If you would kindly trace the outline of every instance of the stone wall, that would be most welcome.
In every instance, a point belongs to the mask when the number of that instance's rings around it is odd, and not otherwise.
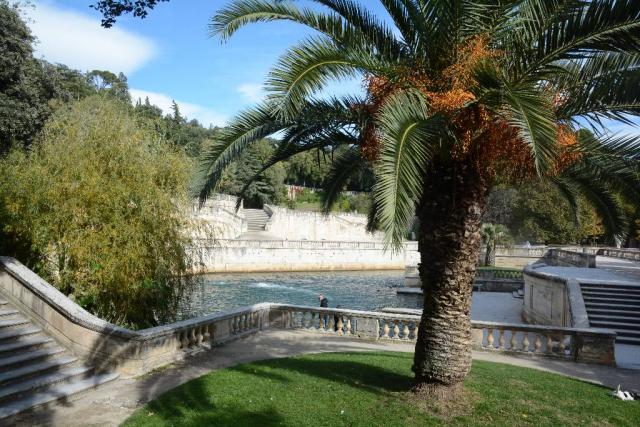
[[[383,238],[381,232],[370,233],[366,231],[367,215],[344,213],[334,213],[327,215],[318,212],[289,210],[281,207],[268,206],[272,214],[266,228],[269,234],[288,240],[320,240],[343,241],[379,241]]]
[[[198,253],[199,264],[195,267],[197,271],[202,273],[225,272],[307,271],[356,270],[402,270],[407,265],[416,264],[419,259],[416,242],[408,242],[404,244],[404,250],[395,253],[390,250],[385,250],[384,244],[379,242],[314,241],[294,241],[290,240],[276,241],[252,240],[218,240],[213,244],[201,246]]]
[[[192,210],[191,214],[193,225],[193,234],[195,238],[202,239],[210,238],[225,239],[232,239],[237,237],[247,231],[247,223],[242,214],[242,209],[236,212],[236,206],[237,198],[226,195],[215,195],[209,199],[200,207],[196,201],[192,206]]]

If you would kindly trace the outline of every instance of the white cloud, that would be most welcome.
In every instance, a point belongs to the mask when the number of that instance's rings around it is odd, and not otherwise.
[[[37,4],[35,9],[29,9],[28,16],[33,34],[38,38],[35,55],[51,62],[61,63],[84,71],[98,69],[129,74],[133,73],[154,57],[157,50],[155,44],[150,40],[120,28],[105,29],[100,26],[100,21],[87,15],[73,11],[61,9],[45,4]]]
[[[237,91],[248,101],[255,103],[262,101],[264,97],[264,93],[262,85],[253,83],[246,83],[237,87]]]
[[[196,119],[202,124],[207,127],[210,125],[217,126],[224,126],[228,120],[227,116],[203,106],[176,100],[180,110],[181,114],[189,119]],[[130,88],[131,99],[135,103],[139,99],[143,101],[148,97],[151,104],[153,104],[161,108],[164,114],[168,114],[172,113],[171,107],[173,99],[166,94]]]

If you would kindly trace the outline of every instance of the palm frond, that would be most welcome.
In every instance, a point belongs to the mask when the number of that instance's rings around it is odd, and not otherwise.
[[[299,112],[309,96],[319,91],[330,81],[357,76],[363,72],[367,72],[377,74],[384,71],[388,64],[379,61],[364,50],[354,47],[346,48],[335,45],[332,41],[312,37],[286,53],[273,68],[267,80],[267,88],[270,92],[267,98],[277,106],[276,112],[284,117],[291,117]]]
[[[414,214],[416,201],[420,198],[424,176],[433,152],[444,134],[446,128],[440,116],[431,116],[426,100],[420,92],[401,92],[390,97],[381,109],[379,123],[383,136],[379,159],[375,165],[376,183],[373,189],[378,221],[386,232],[387,242],[395,248],[399,247],[406,232],[408,225]]]
[[[357,146],[352,146],[333,161],[331,168],[326,177],[321,200],[323,213],[328,213],[335,204],[348,182],[353,177],[366,167],[367,163],[365,159],[361,156]]]
[[[349,20],[336,13],[325,13],[308,8],[299,8],[293,4],[279,1],[253,0],[236,0],[219,10],[213,17],[209,26],[211,34],[225,40],[232,36],[237,30],[251,23],[284,20],[295,22],[313,29],[327,36],[337,43],[343,44],[371,45],[377,53],[393,56],[401,55],[404,49],[403,45],[395,39],[392,32],[370,15],[362,15],[359,20]]]
[[[220,179],[224,170],[235,160],[254,142],[273,134],[282,129],[283,124],[273,116],[273,107],[267,104],[262,104],[258,106],[239,113],[229,126],[223,129],[222,131],[210,145],[204,148],[198,162],[199,166],[196,179],[198,183],[198,195],[201,205],[206,200],[210,193],[216,186]]]
[[[519,130],[520,137],[529,145],[533,155],[536,169],[539,174],[544,174],[553,163],[557,154],[557,138],[556,121],[553,115],[550,100],[535,87],[531,85],[513,85],[504,82],[504,100],[507,105],[509,122]]]

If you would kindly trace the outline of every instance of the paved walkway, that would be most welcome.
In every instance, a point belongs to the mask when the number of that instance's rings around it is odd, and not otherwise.
[[[628,280],[632,281],[640,285],[640,263],[634,261],[615,258],[599,256],[596,257],[596,264],[597,268],[609,271]]]
[[[394,343],[379,343],[353,340],[303,331],[268,331],[241,339],[210,351],[204,351],[170,367],[136,379],[118,380],[80,398],[20,419],[15,425],[26,426],[42,425],[67,426],[117,426],[138,408],[166,391],[209,372],[252,361],[293,356],[298,354],[343,351],[390,351],[413,352],[413,345]],[[612,388],[620,384],[625,389],[640,389],[640,372],[594,365],[587,365],[542,358],[508,356],[496,353],[474,352],[473,359],[504,363],[567,375]]]

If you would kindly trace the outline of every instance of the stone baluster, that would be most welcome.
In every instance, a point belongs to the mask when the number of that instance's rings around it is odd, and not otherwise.
[[[508,350],[513,351],[517,350],[517,333],[515,330],[511,330],[510,346]]]
[[[340,335],[344,335],[343,326],[344,328],[343,319],[341,315],[340,316],[339,314],[338,319],[336,326],[337,332]]]
[[[188,348],[189,343],[187,331],[183,331],[181,334],[181,344],[182,344],[181,348],[186,349],[184,348]]]
[[[243,332],[248,330],[249,328],[249,314],[245,314],[243,317]]]
[[[351,322],[351,318],[349,317],[347,317],[346,326],[346,335],[351,335],[351,329],[352,327]]]
[[[212,332],[213,325],[206,325],[204,326],[203,335],[203,339],[205,342],[209,342],[211,340],[212,336],[211,332]]]
[[[419,323],[415,323],[415,325],[413,333],[413,339],[416,340],[417,340],[419,331]]]
[[[202,331],[204,327],[202,326],[198,326],[196,329],[196,345],[200,345],[202,343],[203,339],[203,333]]]
[[[324,331],[325,330],[324,323],[324,318],[323,313],[317,313],[318,319],[318,328],[320,331]]]
[[[389,333],[390,329],[389,326],[388,321],[384,320],[380,320],[383,322],[383,333],[382,338],[389,338]]]
[[[403,330],[403,339],[408,340],[410,339],[410,333],[409,326],[407,321],[404,321],[403,324],[404,325]]]
[[[493,328],[487,328],[487,347],[491,348],[491,349],[495,348],[494,345],[494,339],[493,332]]]
[[[541,348],[541,341],[540,334],[536,333],[534,344],[534,351],[535,353],[539,353]]]
[[[191,347],[197,343],[196,331],[195,329],[197,328],[191,328],[189,332],[189,343]]]
[[[306,329],[312,329],[312,326],[313,316],[311,312],[307,312],[303,313],[303,327]]]
[[[393,337],[393,339],[399,339],[399,332],[400,332],[398,324],[398,320],[394,320]]]
[[[505,338],[504,333],[505,333],[504,329],[499,329],[498,347],[500,350],[504,350],[505,348]]]
[[[332,315],[327,314],[328,318],[328,331],[330,332],[334,332],[334,324],[335,326],[334,320],[334,316]]]
[[[559,354],[564,356],[565,354],[565,338],[563,334],[560,334],[559,337],[559,341],[558,348]]]
[[[528,337],[528,332],[523,332],[522,349],[522,351],[527,352],[529,352],[529,347],[530,343]]]
[[[551,354],[553,350],[553,342],[552,335],[550,334],[546,334],[546,354]]]

